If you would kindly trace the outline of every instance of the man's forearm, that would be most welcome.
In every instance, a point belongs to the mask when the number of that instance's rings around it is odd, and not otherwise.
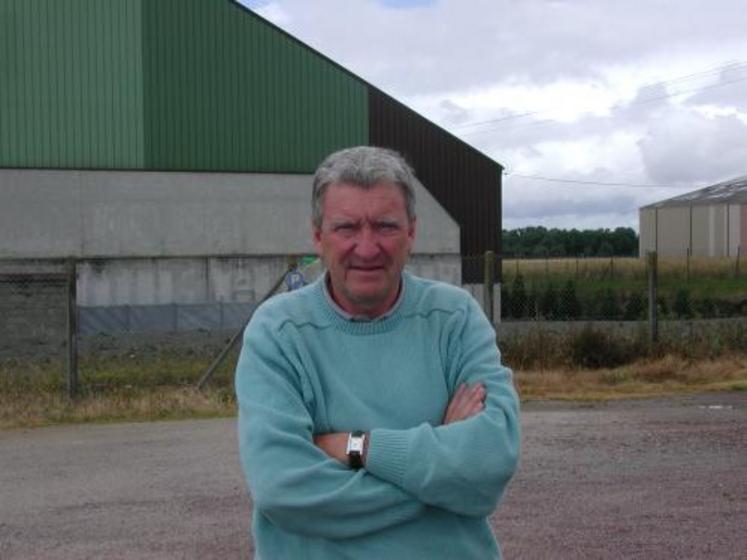
[[[445,411],[442,424],[444,425],[464,420],[477,414],[484,409],[485,389],[483,383],[476,383],[471,386],[464,384],[460,385],[454,396],[450,401]],[[314,443],[329,456],[348,466],[347,448],[350,432],[335,432],[314,436]],[[365,467],[370,440],[370,433],[365,433],[362,460]]]

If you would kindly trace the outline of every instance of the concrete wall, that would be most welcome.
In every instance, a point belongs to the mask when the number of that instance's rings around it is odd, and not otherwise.
[[[656,210],[649,208],[641,208],[639,211],[639,255],[644,256],[646,252],[656,250]]]
[[[670,256],[686,256],[688,248],[690,244],[690,206],[677,206],[675,207],[669,207],[659,208],[657,212],[657,250],[660,254]]]
[[[313,253],[309,234],[311,177],[306,175],[37,170],[0,169],[0,258],[111,257],[152,257],[240,255],[280,255]],[[459,254],[459,227],[426,190],[416,192],[419,229],[414,251],[426,254]]]
[[[284,256],[267,256],[263,257],[215,257],[127,259],[107,259],[81,262],[78,267],[78,303],[82,306],[154,305],[226,302],[257,303],[288,267],[288,258]],[[461,261],[459,255],[414,255],[406,268],[419,276],[441,280],[457,285],[461,285]],[[307,280],[314,280],[323,269],[318,263],[303,271]]]
[[[735,257],[740,249],[741,241],[742,226],[741,222],[742,206],[738,204],[728,205],[727,236],[727,256]]]

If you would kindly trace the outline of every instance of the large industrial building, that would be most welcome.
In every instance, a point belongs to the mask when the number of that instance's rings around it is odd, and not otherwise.
[[[663,256],[729,257],[744,256],[747,251],[747,176],[742,176],[682,195],[642,207],[639,211],[640,237],[640,254],[655,250]]]
[[[173,311],[163,328],[174,328],[181,309],[193,309],[186,323],[192,327],[226,326],[223,303],[254,304],[287,266],[288,256],[312,253],[309,231],[311,174],[325,155],[342,147],[365,144],[395,148],[408,158],[427,189],[418,193],[419,232],[411,267],[418,273],[456,283],[480,283],[480,266],[469,267],[462,257],[492,250],[500,255],[502,166],[238,3],[227,0],[0,0],[0,263],[15,274],[32,273],[42,264],[78,259],[78,304],[97,332],[133,329],[136,323],[155,328]]]

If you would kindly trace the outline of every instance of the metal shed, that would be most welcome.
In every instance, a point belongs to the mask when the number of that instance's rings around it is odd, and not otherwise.
[[[639,208],[640,240],[640,254],[653,250],[664,256],[683,256],[687,255],[707,257],[732,257],[743,254],[747,248],[747,176],[741,176],[688,193]]]

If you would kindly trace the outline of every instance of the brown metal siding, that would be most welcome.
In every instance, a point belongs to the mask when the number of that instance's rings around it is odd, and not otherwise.
[[[501,187],[502,167],[486,156],[374,87],[369,87],[369,144],[395,149],[402,153],[413,166],[420,180],[436,199],[461,227],[461,252],[463,256],[483,254],[488,249],[500,254],[501,248]],[[466,264],[468,260],[463,260],[463,282],[481,282],[483,273],[478,264]],[[498,278],[500,278],[500,260],[498,260]]]

